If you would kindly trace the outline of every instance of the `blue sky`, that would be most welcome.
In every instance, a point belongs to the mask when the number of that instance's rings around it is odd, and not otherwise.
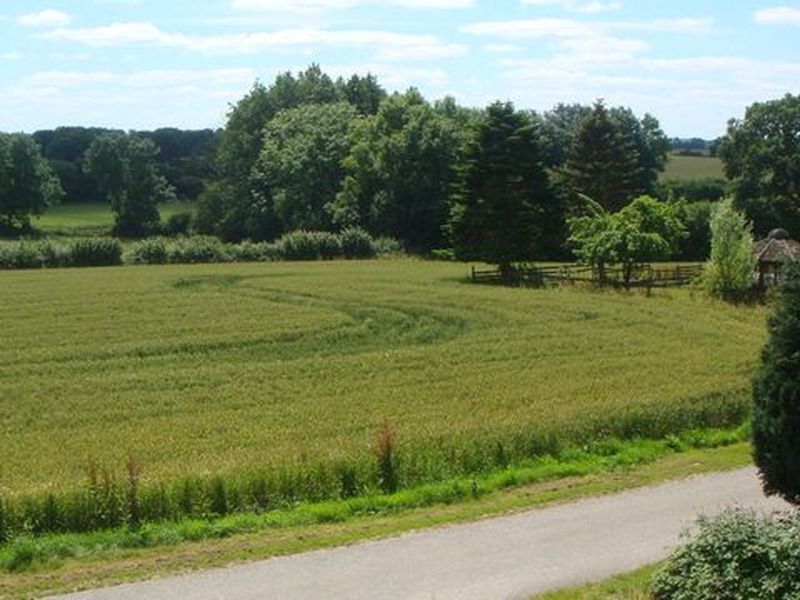
[[[519,107],[544,110],[559,102],[589,102],[597,98],[657,115],[668,135],[713,137],[723,133],[728,118],[741,116],[749,103],[800,92],[800,2],[743,0],[307,0],[1,0],[0,5],[0,130],[30,131],[62,125],[94,125],[136,129],[172,126],[195,128],[222,126],[228,106],[245,92],[256,78],[269,82],[278,71],[300,69],[315,61],[332,75],[373,72],[390,91],[416,85],[431,99],[450,94],[466,105],[480,106],[497,99],[514,101]]]

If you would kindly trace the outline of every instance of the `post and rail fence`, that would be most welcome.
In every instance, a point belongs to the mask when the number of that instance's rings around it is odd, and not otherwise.
[[[565,284],[573,285],[581,283],[600,286],[631,289],[636,288],[658,288],[679,287],[689,285],[702,274],[703,265],[654,266],[650,264],[642,264],[628,271],[620,267],[606,267],[601,271],[593,267],[584,265],[558,265],[538,267],[530,266],[517,266],[502,270],[498,268],[488,269],[479,269],[473,266],[471,270],[471,281],[475,283],[500,284],[522,287],[541,287],[546,285]]]

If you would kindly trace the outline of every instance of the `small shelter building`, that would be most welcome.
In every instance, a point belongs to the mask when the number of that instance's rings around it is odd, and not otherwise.
[[[780,275],[782,268],[786,263],[800,259],[800,242],[793,240],[785,229],[774,229],[766,238],[755,243],[754,248],[757,260],[758,278],[758,283],[760,287],[774,286],[780,283]]]

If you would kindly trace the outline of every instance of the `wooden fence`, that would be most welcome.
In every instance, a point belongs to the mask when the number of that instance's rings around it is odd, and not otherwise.
[[[476,283],[499,284],[522,287],[540,287],[545,285],[562,284],[572,285],[581,283],[607,287],[629,288],[663,288],[689,285],[702,274],[702,265],[682,265],[668,266],[638,265],[628,274],[620,267],[606,267],[601,274],[596,268],[582,265],[547,266],[543,267],[518,266],[502,271],[498,269],[477,269],[473,267],[471,273],[471,280]]]

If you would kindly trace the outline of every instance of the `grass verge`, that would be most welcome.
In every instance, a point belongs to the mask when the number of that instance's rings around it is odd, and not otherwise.
[[[660,565],[653,565],[600,582],[536,596],[536,600],[647,600],[651,597],[648,592],[649,582]]]
[[[660,441],[644,440],[610,443],[591,452],[581,449],[566,451],[558,460],[551,458],[537,460],[478,479],[458,479],[388,495],[303,505],[294,508],[260,514],[243,514],[215,520],[194,520],[146,526],[137,530],[119,529],[91,534],[50,536],[18,540],[0,548],[0,598],[30,597],[74,589],[82,589],[182,571],[220,565],[341,545],[440,524],[462,522],[494,514],[622,490],[690,475],[738,467],[749,463],[749,445],[735,442],[747,436],[745,427],[735,431],[708,431]],[[691,448],[695,446],[724,445],[714,450]]]

